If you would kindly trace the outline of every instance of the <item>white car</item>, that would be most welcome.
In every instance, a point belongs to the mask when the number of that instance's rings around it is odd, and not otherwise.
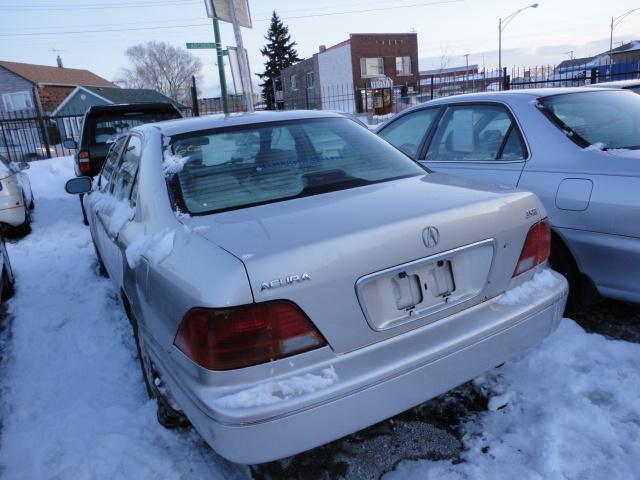
[[[350,119],[332,112],[290,111],[202,117],[150,124],[134,128],[116,140],[94,185],[89,177],[76,177],[67,183],[67,192],[86,194],[83,199],[98,257],[122,299],[133,327],[148,392],[158,399],[158,419],[164,426],[180,426],[189,420],[208,443],[227,459],[243,463],[259,463],[286,457],[336,439],[397,414],[470,379],[520,353],[555,331],[566,303],[566,279],[546,267],[551,232],[543,206],[533,193],[492,187],[474,188],[475,182],[432,173]]]
[[[19,234],[26,235],[31,231],[31,211],[34,207],[34,200],[28,175],[23,171],[29,168],[29,164],[25,162],[17,164],[0,155],[0,224],[14,228]]]

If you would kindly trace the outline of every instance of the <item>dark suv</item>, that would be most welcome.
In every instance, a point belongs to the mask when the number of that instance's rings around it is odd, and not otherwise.
[[[95,106],[89,107],[84,116],[79,145],[74,139],[66,139],[63,143],[64,148],[77,150],[75,156],[75,172],[77,176],[95,176],[99,174],[111,145],[120,134],[134,127],[144,124],[173,119],[182,118],[182,114],[171,103],[142,103]],[[80,200],[84,223],[88,224],[82,201],[82,194]]]
[[[78,150],[75,156],[75,170],[77,176],[96,176],[101,169],[111,144],[118,135],[136,126],[171,119],[182,118],[181,114],[171,103],[136,103],[90,107],[85,114],[79,144],[71,139],[65,140],[63,144],[65,148]]]

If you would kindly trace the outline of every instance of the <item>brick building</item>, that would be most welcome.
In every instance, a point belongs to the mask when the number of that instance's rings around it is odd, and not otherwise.
[[[80,85],[95,87],[109,87],[118,88],[115,84],[87,70],[79,69],[64,68],[58,56],[58,67],[4,61],[0,61],[0,112],[16,112],[33,110],[35,108],[34,101],[37,100],[41,105],[43,112],[50,112],[54,110]],[[33,93],[37,91],[37,98]]]
[[[281,71],[282,97],[285,108],[319,108],[340,110],[350,112],[371,112],[377,114],[385,114],[391,112],[393,102],[406,101],[418,91],[418,50],[416,33],[382,33],[378,34],[350,34],[349,39],[327,48],[323,46],[311,57]]]

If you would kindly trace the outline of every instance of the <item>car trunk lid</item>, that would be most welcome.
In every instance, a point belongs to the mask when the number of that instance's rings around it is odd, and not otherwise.
[[[197,231],[244,262],[256,303],[276,299],[290,299],[304,310],[336,351],[349,351],[427,324],[475,304],[506,289],[529,227],[535,219],[525,217],[525,212],[538,211],[539,203],[533,194],[483,185],[438,174],[431,174],[271,204],[185,220],[188,226],[207,226]]]

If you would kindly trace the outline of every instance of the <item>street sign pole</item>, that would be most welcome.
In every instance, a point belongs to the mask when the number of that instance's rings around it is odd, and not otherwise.
[[[223,110],[225,114],[229,113],[225,71],[224,66],[224,58],[220,35],[218,20],[215,18],[213,18],[213,22],[214,38],[216,46],[218,67],[221,91]]]
[[[233,0],[227,0],[230,15],[235,37],[238,55],[237,55],[246,107],[246,112],[253,112],[254,110],[251,85],[250,86],[249,70],[246,61],[245,50],[243,44],[242,37],[235,10]]]

